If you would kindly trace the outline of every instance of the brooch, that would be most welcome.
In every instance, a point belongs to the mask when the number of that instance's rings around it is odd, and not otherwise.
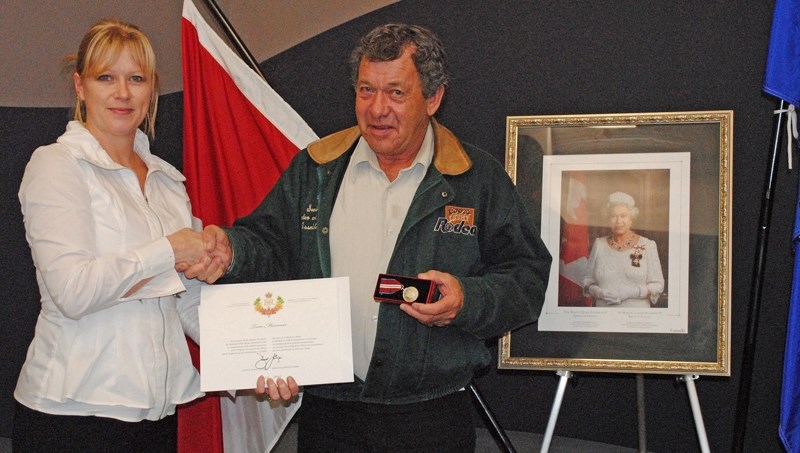
[[[644,245],[637,245],[633,247],[633,251],[630,256],[631,262],[632,267],[640,267],[640,262],[643,256],[642,252],[644,251],[645,247]]]

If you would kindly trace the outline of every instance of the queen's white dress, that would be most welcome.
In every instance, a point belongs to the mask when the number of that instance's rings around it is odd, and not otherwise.
[[[608,236],[595,239],[590,255],[586,275],[583,281],[584,292],[588,296],[595,296],[595,307],[613,307],[648,308],[656,303],[664,289],[664,278],[656,245],[654,241],[641,236],[633,247],[625,250],[616,250],[610,246]],[[629,293],[631,288],[638,288],[638,297],[624,299],[618,304],[611,304],[603,298],[597,296],[600,289],[607,291],[619,291],[627,289]]]

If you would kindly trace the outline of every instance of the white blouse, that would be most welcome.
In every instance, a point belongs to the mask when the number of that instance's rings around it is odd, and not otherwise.
[[[114,162],[81,123],[72,120],[56,143],[35,150],[26,168],[19,193],[27,237],[32,253],[42,304],[33,338],[15,390],[15,399],[33,409],[50,414],[97,415],[128,421],[157,420],[175,412],[175,405],[199,398],[199,375],[191,363],[182,325],[196,335],[196,308],[199,298],[199,284],[186,293],[185,282],[174,269],[174,254],[165,236],[195,223],[181,173],[165,161],[151,154],[147,137],[138,130],[134,147],[149,169],[143,195],[135,172]],[[129,298],[123,297],[137,282],[152,279]]]

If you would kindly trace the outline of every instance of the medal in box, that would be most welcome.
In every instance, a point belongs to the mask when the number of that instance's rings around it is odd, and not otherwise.
[[[423,279],[385,274],[379,274],[373,297],[376,302],[407,303],[417,302],[422,303],[430,303],[435,301],[436,285],[433,281]]]

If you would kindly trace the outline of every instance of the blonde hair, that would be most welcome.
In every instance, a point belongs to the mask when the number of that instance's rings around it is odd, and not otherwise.
[[[149,108],[141,128],[153,139],[155,132],[155,123],[159,93],[158,78],[156,67],[155,53],[149,40],[146,36],[137,26],[114,19],[104,19],[92,26],[82,39],[77,53],[68,55],[64,60],[70,72],[74,71],[81,78],[95,76],[106,70],[116,62],[123,50],[129,50],[133,59],[141,68],[151,85],[152,93]],[[85,104],[77,97],[75,109],[74,119],[83,123],[86,117]]]

